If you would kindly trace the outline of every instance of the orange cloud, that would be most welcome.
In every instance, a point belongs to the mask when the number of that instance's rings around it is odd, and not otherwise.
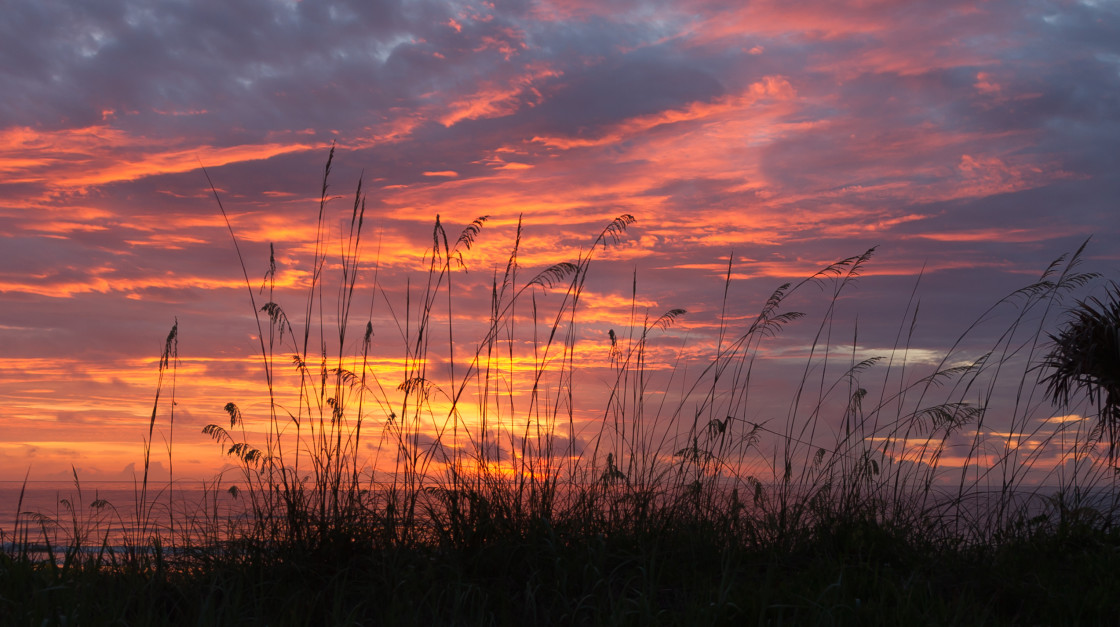
[[[1053,238],[1060,233],[1053,230],[1006,228],[957,230],[939,233],[933,232],[915,234],[911,237],[946,242],[994,242],[1017,243],[1035,242]]]
[[[1040,164],[1027,158],[1010,158],[1005,160],[995,156],[976,156],[965,154],[961,156],[958,168],[963,180],[957,189],[958,197],[969,197],[988,196],[1013,192],[1036,187],[1064,179],[1073,178],[1074,174],[1060,170],[1056,164]]]
[[[613,144],[658,127],[684,122],[692,122],[728,117],[754,105],[760,101],[789,101],[796,98],[796,92],[787,79],[780,76],[769,76],[750,85],[744,93],[724,97],[712,102],[695,102],[681,110],[668,110],[627,120],[608,130],[599,137],[588,139],[560,137],[534,137],[533,141],[551,147],[566,149],[601,146]]]
[[[215,167],[238,162],[266,159],[283,154],[324,148],[325,144],[287,143],[272,143],[220,147],[204,144],[183,147],[184,139],[165,141],[134,135],[110,126],[92,126],[82,128],[43,132],[27,127],[10,127],[0,130],[0,173],[12,181],[41,183],[51,190],[83,191],[89,187],[137,179],[154,175],[192,171],[199,168],[200,158],[206,166]]]
[[[30,276],[22,280],[0,279],[0,293],[15,293],[30,294],[55,298],[68,298],[79,294],[94,293],[127,293],[152,288],[180,289],[189,288],[212,289],[239,289],[244,287],[243,280],[234,278],[224,279],[206,279],[189,276],[156,275],[134,279],[117,276],[113,268],[95,268],[88,271],[88,275],[79,280],[65,280],[57,281],[48,275]],[[296,276],[289,278],[293,283]]]
[[[976,81],[973,85],[979,93],[987,95],[997,95],[1003,90],[999,83],[995,82],[990,74],[986,72],[978,72],[976,76]]]
[[[505,84],[484,84],[477,90],[469,95],[447,104],[448,112],[439,117],[439,122],[449,128],[462,120],[482,119],[506,116],[515,112],[523,106],[534,106],[543,100],[541,93],[533,86],[535,82],[549,78],[559,77],[561,73],[546,66],[528,66],[526,73],[508,80]]]

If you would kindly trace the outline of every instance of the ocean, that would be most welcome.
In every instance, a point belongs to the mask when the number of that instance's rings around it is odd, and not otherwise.
[[[184,480],[173,483],[149,484],[144,495],[138,483],[113,481],[88,481],[77,485],[72,481],[0,481],[0,542],[5,550],[11,550],[16,542],[26,543],[41,552],[49,546],[54,551],[77,545],[87,552],[107,549],[115,551],[131,546],[149,544],[157,534],[166,546],[173,540],[180,545],[188,538],[193,544],[219,540],[230,525],[245,520],[248,504],[245,498],[232,495],[226,490],[207,489],[202,482]]]
[[[232,528],[241,528],[249,519],[251,508],[247,494],[233,495],[224,487],[216,490],[197,480],[178,480],[173,484],[150,484],[142,500],[140,486],[132,482],[90,481],[77,485],[72,481],[0,481],[0,550],[11,552],[22,546],[41,558],[49,551],[59,555],[74,546],[84,552],[121,552],[131,547],[150,546],[156,536],[167,548],[214,545],[230,538]],[[1059,514],[1056,488],[1034,487],[1008,494],[997,491],[971,491],[963,498],[950,492],[932,495],[921,503],[926,515],[944,519],[955,518],[984,526],[998,521],[992,517],[1012,513],[1026,516]],[[1092,509],[1110,516],[1120,509],[1120,492],[1114,484],[1089,488],[1076,500],[1066,493],[1066,506]]]

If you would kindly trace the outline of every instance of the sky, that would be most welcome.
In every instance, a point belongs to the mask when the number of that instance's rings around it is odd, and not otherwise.
[[[888,353],[921,300],[907,359],[932,365],[991,303],[1038,278],[1052,260],[1074,251],[1088,238],[1083,268],[1103,275],[1089,290],[1120,274],[1120,1],[745,0],[452,2],[435,0],[182,2],[13,0],[0,20],[0,479],[130,479],[142,463],[166,337],[177,326],[174,388],[167,372],[153,433],[153,472],[205,478],[230,461],[201,427],[228,419],[222,407],[231,400],[258,418],[268,411],[255,312],[268,298],[261,288],[275,250],[275,297],[297,329],[305,324],[325,163],[334,146],[324,230],[323,319],[334,334],[343,247],[360,180],[365,206],[349,335],[341,352],[357,356],[366,322],[372,323],[382,385],[391,391],[404,380],[394,369],[415,332],[415,305],[425,283],[436,216],[452,241],[479,216],[489,216],[452,275],[457,358],[472,355],[489,312],[492,282],[502,278],[521,220],[517,284],[555,263],[593,255],[575,329],[580,358],[576,424],[594,424],[611,387],[609,330],[631,338],[628,322],[683,308],[670,327],[650,334],[649,366],[663,392],[680,388],[710,362],[723,320],[748,323],[776,287],[876,247],[838,301],[832,346],[850,356]],[[779,426],[797,411],[786,383],[798,381],[833,287],[807,284],[787,306],[811,314],[766,345],[749,401],[732,402],[737,419]],[[602,229],[623,214],[635,218],[616,243],[591,248]],[[542,310],[560,294],[532,287],[519,306],[522,332],[536,293]],[[279,377],[292,376],[290,340],[276,351]],[[203,169],[204,165],[237,237],[236,248]],[[433,347],[433,370],[447,371],[447,351]],[[561,434],[587,446],[589,428]],[[1045,421],[1062,412],[1039,403]]]

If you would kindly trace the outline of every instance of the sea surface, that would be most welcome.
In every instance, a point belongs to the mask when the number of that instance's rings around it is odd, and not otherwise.
[[[217,490],[198,480],[178,480],[173,483],[149,484],[145,492],[139,484],[131,482],[87,481],[78,485],[71,481],[0,481],[0,550],[12,551],[22,547],[41,558],[49,552],[59,555],[74,547],[85,553],[127,551],[129,547],[150,547],[156,537],[168,548],[217,544],[230,538],[232,529],[242,527],[249,519],[251,507],[246,493],[233,494],[224,486]],[[992,491],[975,491],[963,497],[949,492],[914,502],[922,512],[934,517],[960,518],[980,525],[1001,523],[996,518],[1008,515],[1059,515],[1059,500],[1069,506],[1093,509],[1111,518],[1120,512],[1120,486],[1112,484],[1093,487],[1074,500],[1058,498],[1058,488],[1036,487],[1009,494]]]
[[[55,481],[0,481],[0,543],[6,551],[21,542],[42,551],[78,546],[87,551],[120,550],[128,546],[148,545],[157,534],[165,544],[189,539],[195,543],[219,540],[229,526],[245,519],[249,504],[243,496],[236,497],[225,489],[209,489],[201,481],[183,481],[148,485],[145,491],[139,483],[108,481],[69,482]]]

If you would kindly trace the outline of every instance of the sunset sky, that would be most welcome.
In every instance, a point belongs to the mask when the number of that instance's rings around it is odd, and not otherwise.
[[[456,312],[485,321],[493,277],[504,272],[519,215],[525,223],[519,258],[524,278],[553,263],[576,259],[615,216],[631,214],[637,219],[618,243],[596,250],[577,329],[590,359],[608,359],[607,329],[624,329],[634,301],[639,316],[688,309],[652,349],[655,363],[669,368],[679,350],[678,377],[697,370],[715,337],[729,255],[734,256],[728,310],[744,319],[756,313],[775,286],[879,246],[843,307],[843,341],[863,353],[890,350],[920,272],[921,313],[912,344],[916,356],[941,353],[994,300],[1036,279],[1049,263],[1091,237],[1084,268],[1120,280],[1120,1],[1018,0],[907,2],[897,0],[447,1],[440,0],[181,2],[15,0],[4,5],[0,39],[0,480],[68,478],[72,465],[87,480],[127,478],[140,465],[164,339],[177,319],[179,335],[174,435],[161,408],[153,457],[166,467],[165,437],[173,437],[176,476],[207,476],[227,461],[201,428],[223,420],[226,401],[259,411],[263,379],[251,305],[233,243],[200,165],[205,165],[236,231],[256,298],[274,244],[279,295],[295,325],[302,325],[323,170],[331,145],[337,146],[330,181],[328,253],[337,255],[359,179],[367,196],[359,281],[347,352],[356,352],[366,320],[371,320],[386,364],[404,351],[393,315],[403,315],[406,289],[423,283],[436,214],[452,239],[477,216],[490,216],[455,277]],[[793,331],[767,372],[777,379],[804,366]],[[788,391],[767,399],[765,386],[742,418],[761,421],[772,407],[789,408]],[[599,406],[607,383],[590,366],[580,390]],[[828,296],[809,285],[789,307],[816,312]],[[339,271],[331,259],[325,271],[326,307],[333,311]],[[472,352],[477,338],[464,334],[462,353]]]

